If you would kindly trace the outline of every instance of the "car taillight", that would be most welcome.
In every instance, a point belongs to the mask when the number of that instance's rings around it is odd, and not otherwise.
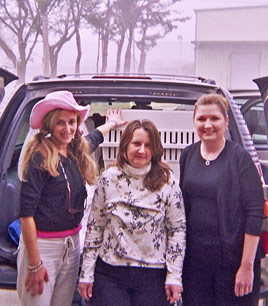
[[[268,185],[263,185],[264,195],[265,199],[264,206],[264,218],[262,228],[261,236],[261,240],[265,253],[268,254]]]
[[[268,199],[266,198],[264,205],[264,217],[267,218],[268,218]]]

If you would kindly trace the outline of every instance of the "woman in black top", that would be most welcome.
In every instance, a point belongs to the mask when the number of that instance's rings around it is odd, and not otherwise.
[[[185,148],[182,153],[180,161],[181,174],[180,183],[185,203],[187,229],[186,252],[183,271],[183,306],[205,306],[258,305],[258,298],[260,283],[260,251],[258,247],[263,217],[264,200],[261,182],[258,172],[249,154],[242,147],[224,138],[228,127],[227,102],[224,97],[214,94],[203,95],[196,103],[194,111],[194,126],[201,141]]]
[[[83,137],[79,129],[80,123],[88,117],[89,106],[84,107],[77,104],[71,92],[65,91],[57,91],[49,94],[35,105],[30,116],[30,124],[33,129],[39,129],[38,133],[30,140],[25,149],[19,168],[19,175],[22,181],[20,203],[20,217],[22,234],[19,247],[17,289],[20,300],[22,306],[45,305],[71,305],[77,278],[80,259],[79,232],[83,215],[84,203],[87,195],[84,183],[94,184],[95,178],[95,165],[90,155],[103,140],[103,136],[113,127],[126,123],[121,120],[121,114],[116,110],[110,110],[107,123],[94,130],[87,136]]]

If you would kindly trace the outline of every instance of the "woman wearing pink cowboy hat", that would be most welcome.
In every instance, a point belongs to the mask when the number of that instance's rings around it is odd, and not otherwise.
[[[19,168],[19,174],[22,181],[20,203],[21,236],[17,263],[18,267],[17,289],[20,300],[22,306],[37,305],[71,305],[78,274],[80,258],[79,233],[84,207],[84,203],[87,196],[85,182],[93,186],[95,179],[95,164],[90,155],[103,140],[103,136],[112,128],[126,124],[121,118],[121,112],[115,109],[108,112],[108,122],[94,130],[88,135],[83,137],[79,129],[80,123],[88,117],[89,106],[79,106],[70,91],[57,91],[49,94],[34,106],[30,118],[30,126],[35,129],[39,129],[38,133],[32,137],[25,149]]]

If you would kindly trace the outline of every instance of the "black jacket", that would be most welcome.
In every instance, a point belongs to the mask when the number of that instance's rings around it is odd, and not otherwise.
[[[60,165],[58,167],[59,176],[54,177],[47,171],[40,167],[42,163],[43,157],[39,151],[33,155],[29,162],[29,167],[27,173],[27,181],[22,183],[21,187],[20,202],[20,217],[26,217],[33,216],[38,230],[45,231],[64,231],[78,227],[82,219],[84,206],[87,195],[85,185],[75,161],[71,157],[67,158],[60,156],[61,161],[69,181],[71,192],[71,197],[69,202],[69,194],[66,180]],[[103,140],[103,136],[101,132],[96,129],[85,137],[90,147],[92,153]],[[76,208],[77,212],[71,212],[70,208]]]
[[[221,168],[220,181],[217,191],[217,206],[219,227],[223,259],[228,262],[240,263],[243,249],[244,237],[245,233],[258,236],[260,235],[263,220],[264,208],[264,196],[260,178],[257,169],[248,152],[238,145],[230,141],[226,141],[226,145],[222,153],[224,162]],[[185,174],[190,163],[194,162],[195,158],[200,152],[200,141],[185,148],[181,154],[180,163],[180,184],[184,198],[186,214],[186,219],[191,211],[191,204],[187,196],[187,190],[185,190],[184,181]],[[259,247],[256,258],[261,258],[261,251]]]

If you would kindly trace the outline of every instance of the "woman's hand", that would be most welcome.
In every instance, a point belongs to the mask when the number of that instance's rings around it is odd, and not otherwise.
[[[116,127],[125,125],[128,122],[123,120],[122,119],[122,114],[121,109],[113,108],[109,108],[111,109],[108,109],[106,114],[107,122],[112,121],[110,122],[114,122]]]
[[[243,296],[252,292],[253,282],[254,274],[253,269],[253,265],[250,265],[242,264],[237,272],[235,280],[235,286],[234,290],[236,297]]]
[[[169,300],[170,304],[172,304],[180,300],[181,296],[181,293],[183,290],[181,286],[172,284],[166,284],[165,287],[166,294],[167,296],[167,300]]]
[[[106,119],[106,123],[97,127],[97,128],[103,135],[104,136],[108,133],[109,133],[110,130],[119,126],[122,126],[126,124],[128,122],[123,120],[122,121],[121,110],[122,109],[113,108],[115,109],[109,109],[107,110]]]
[[[25,283],[26,290],[28,293],[31,289],[31,296],[34,297],[37,293],[41,295],[43,293],[44,281],[46,281],[46,283],[49,279],[48,275],[47,270],[43,264],[42,265],[38,271],[33,273],[30,271],[28,271],[27,277]]]
[[[93,282],[91,283],[80,283],[79,281],[78,286],[78,291],[82,298],[83,297],[85,299],[90,299],[92,296],[92,292]]]
[[[259,236],[250,235],[245,233],[244,240],[244,244],[242,257],[240,266],[236,274],[234,290],[235,295],[239,297],[239,296],[243,296],[251,292],[252,292],[253,285],[254,271],[253,273],[254,265],[254,261],[258,244],[259,242]]]

